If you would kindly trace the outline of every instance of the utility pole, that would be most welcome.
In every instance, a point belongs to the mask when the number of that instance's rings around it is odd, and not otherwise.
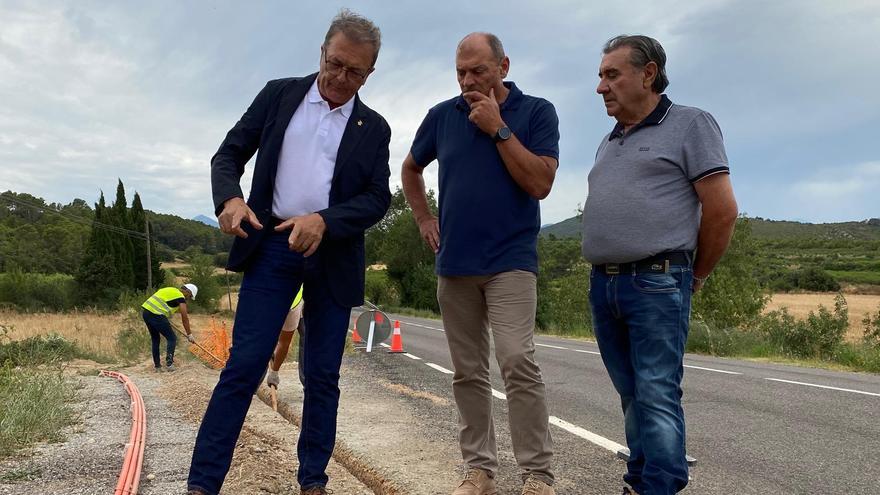
[[[147,279],[147,289],[148,293],[152,291],[152,271],[151,256],[150,235],[149,222],[145,212],[145,225],[146,241]]]

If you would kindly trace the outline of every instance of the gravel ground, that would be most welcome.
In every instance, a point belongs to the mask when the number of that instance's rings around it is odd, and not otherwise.
[[[68,428],[64,435],[68,438],[64,443],[42,444],[16,459],[8,459],[0,464],[0,494],[19,495],[43,494],[88,495],[99,493],[112,493],[118,478],[124,447],[130,437],[130,399],[119,382],[109,378],[94,376],[74,376],[80,385],[78,406],[81,422]],[[13,479],[20,480],[16,482],[7,481]]]
[[[130,400],[120,382],[104,377],[79,375],[99,369],[96,363],[78,363],[70,368],[71,378],[81,385],[77,406],[81,421],[65,431],[66,441],[53,444],[41,444],[15,458],[0,462],[0,495],[87,495],[112,493],[116,484],[131,426]],[[144,495],[183,494],[197,428],[218,374],[196,362],[183,360],[177,372],[156,374],[148,364],[122,369],[136,384],[144,399],[147,412],[147,442],[139,494]],[[232,466],[223,489],[223,494],[297,494],[295,444],[298,433],[297,429],[255,398],[236,448]],[[335,494],[365,495],[373,493],[342,467],[332,461],[328,469]]]

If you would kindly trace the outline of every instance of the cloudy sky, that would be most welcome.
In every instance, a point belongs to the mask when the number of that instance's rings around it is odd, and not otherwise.
[[[668,53],[669,95],[674,102],[703,108],[715,116],[723,130],[740,210],[752,216],[814,222],[831,222],[880,217],[880,82],[880,1],[631,1],[627,2],[539,1],[304,1],[222,2],[218,1],[62,2],[0,0],[0,191],[11,189],[66,203],[77,197],[94,203],[100,189],[112,196],[118,178],[141,194],[146,208],[188,217],[212,213],[208,161],[222,139],[267,80],[315,72],[319,61],[319,47],[330,19],[343,6],[372,18],[383,30],[383,46],[376,70],[360,93],[365,102],[385,116],[394,131],[391,146],[392,187],[399,184],[399,169],[418,125],[429,107],[458,93],[454,69],[454,49],[459,38],[472,31],[491,31],[500,36],[511,59],[510,78],[526,92],[554,102],[561,121],[561,166],[551,195],[541,203],[544,224],[571,217],[586,196],[586,178],[599,140],[613,125],[595,91],[601,46],[609,37],[626,32],[653,35]],[[436,163],[428,172],[429,186],[436,187]]]

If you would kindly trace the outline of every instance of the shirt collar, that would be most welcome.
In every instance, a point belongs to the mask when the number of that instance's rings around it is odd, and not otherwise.
[[[658,125],[662,123],[673,104],[669,98],[664,94],[663,94],[655,109],[644,119],[631,129],[630,133],[631,133],[640,128],[649,125]],[[613,129],[609,136],[608,141],[622,137],[624,133],[624,125],[618,122]]]
[[[523,98],[523,92],[511,81],[504,81],[503,84],[509,91],[508,95],[504,102],[500,106],[500,110],[513,110],[517,109]],[[470,106],[469,105],[462,95],[459,95],[455,104],[456,108],[463,110],[469,110]]]
[[[319,92],[317,78],[310,88],[307,97],[309,103],[324,103],[330,106]],[[356,97],[355,95],[345,103],[339,107],[337,107],[344,118],[350,118]]]

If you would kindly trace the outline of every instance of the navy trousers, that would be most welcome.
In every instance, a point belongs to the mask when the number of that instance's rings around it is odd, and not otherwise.
[[[222,371],[209,403],[196,440],[188,481],[189,489],[198,488],[212,495],[219,493],[231,462],[234,449],[253,395],[257,389],[277,341],[283,323],[300,284],[304,284],[304,317],[308,331],[301,344],[304,348],[302,365],[305,379],[301,430],[298,442],[299,469],[297,476],[300,486],[305,489],[326,485],[328,478],[325,471],[335,444],[337,410],[339,398],[338,380],[351,309],[337,304],[328,289],[317,253],[307,258],[288,249],[288,232],[266,234],[244,274],[234,326],[229,360]]]

